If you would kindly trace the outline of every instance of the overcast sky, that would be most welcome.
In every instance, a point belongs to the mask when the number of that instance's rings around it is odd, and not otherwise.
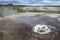
[[[17,4],[38,4],[49,5],[60,5],[60,0],[0,0],[0,4],[10,3]]]

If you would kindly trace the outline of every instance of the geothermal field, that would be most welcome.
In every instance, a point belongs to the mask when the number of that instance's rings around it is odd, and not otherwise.
[[[60,12],[59,12],[59,6],[58,9],[54,7],[50,7],[50,9],[49,8],[48,9],[44,7],[45,9],[44,9],[41,7],[42,9],[40,9],[40,11],[37,10],[39,7],[38,8],[32,7],[33,8],[33,10],[31,10],[31,7],[27,7],[27,9],[26,8],[24,8],[25,11],[23,11],[20,8],[18,12],[16,8],[12,9],[12,7],[1,7],[0,9],[2,10],[0,11],[0,40],[60,40],[60,14],[59,14]],[[49,10],[49,11],[45,11],[45,10]],[[53,9],[51,9],[51,8],[53,8]],[[43,9],[43,11],[41,11]],[[52,12],[51,10],[53,10]],[[20,7],[21,8],[21,7]],[[30,9],[29,9],[30,8]],[[54,10],[53,10],[54,9]]]

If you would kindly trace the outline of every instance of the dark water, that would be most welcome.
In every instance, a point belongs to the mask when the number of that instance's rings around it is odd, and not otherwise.
[[[20,17],[18,18],[20,21],[33,26],[33,25],[40,24],[53,25],[57,26],[55,25],[58,25],[59,28],[60,25],[59,24],[60,22],[55,18],[50,17],[46,16],[35,16],[31,17]],[[49,24],[49,23],[50,23],[51,24]]]

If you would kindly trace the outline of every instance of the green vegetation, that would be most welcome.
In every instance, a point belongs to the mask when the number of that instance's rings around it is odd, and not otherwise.
[[[45,12],[41,10],[42,11],[38,10],[30,10],[30,12]]]
[[[51,13],[60,13],[60,11],[56,11],[46,10],[30,10],[30,12],[40,12]]]
[[[11,7],[11,8],[19,13],[28,11],[31,12],[40,12],[51,13],[59,13],[60,15],[60,10],[58,11],[56,11],[52,10],[54,11],[50,10],[24,10],[22,6],[21,7],[19,6],[9,6],[7,7]],[[0,13],[6,13],[2,10],[5,8],[1,8],[0,6]],[[45,7],[45,9],[46,9],[46,8]]]
[[[25,10],[21,9],[17,9],[18,13],[23,12],[25,12]]]
[[[17,6],[12,6],[12,7],[15,11],[16,9],[18,13],[20,12],[24,12],[26,11]]]
[[[2,32],[0,32],[0,40],[2,40],[4,36],[4,33]]]
[[[16,13],[19,12],[17,13],[24,12],[26,11],[17,6],[9,6],[7,7],[0,7],[0,13],[9,13],[10,10],[11,14],[13,10],[15,14],[16,11]],[[12,10],[12,11],[11,12],[11,10]]]

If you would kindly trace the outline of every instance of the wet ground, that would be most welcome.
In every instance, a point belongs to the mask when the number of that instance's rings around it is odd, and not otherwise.
[[[37,13],[28,13],[24,14],[18,14],[2,17],[4,18],[0,18],[0,35],[1,33],[0,37],[0,40],[60,40],[60,20],[59,22],[60,18],[60,14],[51,14]],[[47,25],[48,27],[48,28],[52,31],[47,34],[41,34],[33,31],[34,26],[38,24],[41,25]],[[3,36],[1,36],[1,35],[2,35]]]

